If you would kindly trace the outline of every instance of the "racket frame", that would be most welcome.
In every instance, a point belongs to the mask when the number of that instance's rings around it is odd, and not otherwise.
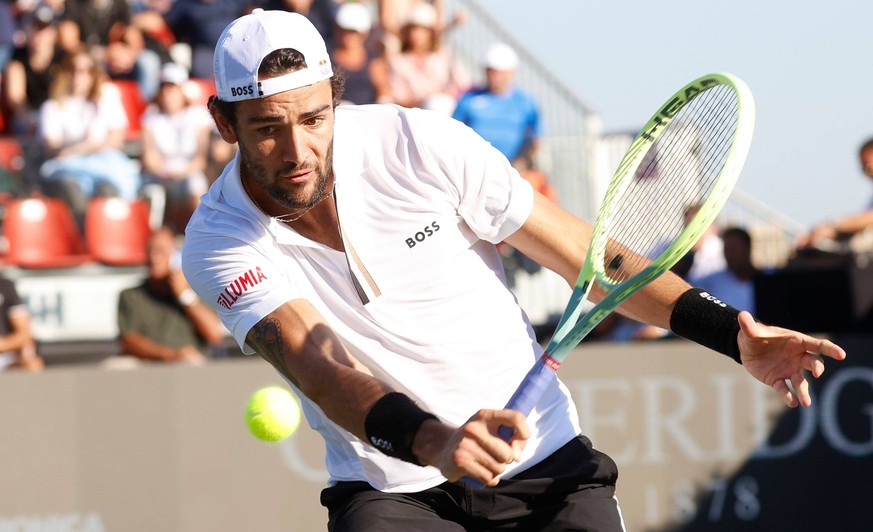
[[[754,100],[748,86],[740,79],[732,74],[721,72],[702,76],[690,82],[677,92],[653,115],[634,139],[620,162],[607,190],[595,222],[591,241],[582,267],[575,283],[567,305],[543,354],[533,365],[506,405],[506,409],[513,409],[527,416],[552,381],[557,378],[556,373],[562,362],[586,335],[609,314],[634,293],[668,270],[688,252],[721,211],[735,185],[748,153],[753,135],[755,112]],[[636,174],[637,169],[663,131],[681,109],[704,91],[718,85],[728,85],[736,92],[738,104],[737,121],[732,142],[719,176],[714,181],[710,192],[694,217],[667,248],[638,273],[621,282],[614,282],[603,270],[607,238],[605,229],[616,214],[616,203],[613,199],[622,195]],[[606,295],[586,313],[582,312],[595,281],[603,287]],[[509,443],[513,435],[512,429],[502,425],[497,431],[500,437]],[[466,478],[473,486],[483,487],[478,481]]]
[[[685,255],[713,222],[727,201],[743,167],[753,136],[755,109],[751,91],[743,81],[732,74],[721,72],[702,76],[690,82],[674,94],[648,121],[632,142],[618,166],[607,190],[596,219],[591,242],[583,265],[567,306],[545,351],[553,366],[559,365],[579,342],[607,315],[638,290],[668,270]],[[688,223],[675,240],[640,272],[619,283],[613,282],[603,269],[607,239],[605,229],[616,214],[614,198],[622,195],[636,174],[637,169],[663,131],[681,109],[704,91],[719,85],[728,85],[736,92],[738,103],[738,120],[724,166],[694,218]],[[584,315],[579,317],[595,280],[608,294]]]

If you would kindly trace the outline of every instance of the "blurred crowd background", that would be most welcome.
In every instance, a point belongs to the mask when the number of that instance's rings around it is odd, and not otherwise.
[[[345,105],[386,103],[430,109],[464,122],[500,150],[537,190],[579,216],[592,219],[606,182],[633,134],[603,135],[594,116],[473,2],[413,0],[0,0],[0,210],[3,228],[0,244],[0,354],[0,367],[40,371],[47,363],[76,361],[71,351],[88,351],[107,366],[122,367],[157,361],[197,362],[238,353],[209,306],[198,300],[175,264],[187,222],[202,196],[237,150],[219,137],[205,104],[214,91],[212,76],[213,47],[229,21],[256,8],[291,10],[306,15],[325,36],[335,65],[346,73]],[[740,308],[756,311],[755,280],[798,256],[838,258],[870,244],[873,210],[833,218],[812,228],[797,227],[738,191],[726,212],[675,271]],[[509,281],[534,322],[547,335],[569,292],[563,282],[508,246],[500,244]],[[670,338],[672,334],[612,316],[592,336],[592,340],[631,341]],[[865,174],[873,176],[873,148],[866,142],[858,152]]]

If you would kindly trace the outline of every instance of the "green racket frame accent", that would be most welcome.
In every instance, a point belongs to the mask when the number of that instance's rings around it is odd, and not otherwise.
[[[752,138],[754,119],[754,105],[752,95],[745,83],[730,74],[717,73],[697,78],[677,92],[649,121],[633,142],[619,166],[609,186],[594,227],[591,244],[566,308],[544,353],[535,363],[505,406],[528,416],[544,391],[555,378],[558,367],[575,346],[607,315],[632,294],[669,269],[689,250],[715,218],[727,200],[743,166]],[[617,283],[610,279],[603,270],[607,238],[604,230],[616,213],[616,199],[620,198],[653,144],[664,128],[681,108],[705,90],[718,85],[728,85],[736,92],[739,106],[732,144],[726,156],[725,164],[694,219],[688,223],[675,240],[654,260],[627,280]],[[595,279],[604,286],[607,295],[580,319],[583,307]],[[497,432],[508,443],[514,435],[511,428],[502,425]],[[484,487],[480,483],[467,477],[466,481],[478,488]]]
[[[736,76],[726,73],[712,73],[695,79],[674,94],[649,120],[631,144],[619,165],[609,186],[595,222],[592,240],[585,262],[576,282],[567,307],[546,350],[547,355],[558,363],[564,360],[571,350],[607,315],[632,294],[668,270],[687,253],[719,214],[735,185],[746,159],[753,135],[755,116],[754,99],[748,86]],[[615,284],[603,270],[606,238],[605,230],[615,213],[616,199],[621,196],[654,143],[679,110],[704,91],[719,85],[731,86],[738,98],[738,121],[725,163],[710,192],[694,218],[665,250],[644,269],[625,281]],[[603,286],[612,290],[579,321],[579,316],[595,279]]]

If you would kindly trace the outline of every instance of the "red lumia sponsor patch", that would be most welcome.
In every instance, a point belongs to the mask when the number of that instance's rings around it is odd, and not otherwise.
[[[237,300],[247,291],[251,288],[267,278],[259,267],[249,270],[230,283],[217,298],[217,304],[229,310]]]

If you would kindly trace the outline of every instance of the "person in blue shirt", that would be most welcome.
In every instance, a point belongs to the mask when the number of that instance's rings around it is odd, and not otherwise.
[[[542,130],[538,108],[534,97],[519,88],[514,83],[519,57],[511,47],[503,43],[494,43],[488,49],[483,60],[486,77],[486,86],[469,90],[461,97],[453,113],[453,117],[470,127],[504,155],[521,174],[540,192],[558,202],[543,173],[534,166],[534,156]],[[525,274],[532,275],[541,270],[540,265],[506,243],[500,243],[498,247],[510,286],[514,288],[516,276]]]
[[[518,66],[518,56],[512,48],[502,43],[495,43],[490,46],[484,58],[483,65],[486,71],[487,84],[483,87],[474,89],[463,95],[459,101],[453,114],[454,118],[466,124],[505,155],[514,164],[521,160],[532,160],[542,129],[537,103],[533,97],[516,86],[514,82],[516,70]]]
[[[726,266],[698,279],[694,285],[714,294],[719,294],[719,299],[736,308],[756,313],[754,286],[754,278],[758,271],[752,260],[752,247],[753,241],[749,232],[741,227],[730,227],[722,231],[723,250]]]

